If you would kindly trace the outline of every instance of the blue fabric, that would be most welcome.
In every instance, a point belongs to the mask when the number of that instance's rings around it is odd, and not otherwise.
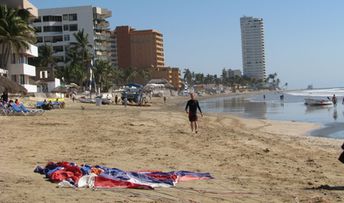
[[[95,166],[104,170],[104,172],[99,175],[114,180],[130,180],[130,176],[131,177],[135,178],[143,182],[152,183],[161,183],[168,184],[172,186],[173,184],[173,180],[168,179],[162,180],[158,180],[152,177],[150,177],[144,174],[145,173],[129,172],[123,171],[119,169],[115,168],[109,168],[102,166]],[[167,173],[163,173],[161,174],[165,174]]]
[[[91,166],[89,165],[85,165],[87,164],[84,165],[81,167],[80,168],[83,174],[85,175],[89,175],[91,171]]]

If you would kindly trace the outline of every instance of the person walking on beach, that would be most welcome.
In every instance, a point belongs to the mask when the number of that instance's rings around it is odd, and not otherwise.
[[[115,103],[117,106],[118,102],[118,95],[116,93],[115,98]]]
[[[124,106],[127,107],[128,100],[126,91],[124,94],[124,100],[123,98],[124,104]]]
[[[198,126],[197,119],[198,121],[197,113],[197,109],[199,110],[202,117],[203,117],[203,114],[199,105],[198,99],[197,101],[195,98],[194,92],[190,94],[191,99],[187,102],[185,109],[186,113],[188,114],[191,128],[192,132],[195,130],[195,133],[198,133]]]
[[[335,95],[335,93],[332,98],[332,101],[335,106],[337,103],[337,99]]]

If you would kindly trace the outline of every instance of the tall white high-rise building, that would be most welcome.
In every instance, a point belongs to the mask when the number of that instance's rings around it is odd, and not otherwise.
[[[102,8],[90,6],[80,6],[76,7],[53,8],[45,9],[38,9],[39,18],[33,24],[37,31],[37,46],[41,46],[45,44],[51,45],[54,51],[54,55],[57,60],[57,68],[63,68],[65,65],[67,51],[72,42],[77,42],[73,34],[83,29],[88,35],[88,41],[92,46],[92,50],[94,61],[101,60],[111,61],[111,47],[109,23],[106,19],[112,16],[112,12],[110,10]]]
[[[264,32],[263,19],[261,18],[248,17],[244,16],[244,17],[240,18],[241,31],[242,47],[243,74],[248,77],[257,79],[258,80],[263,80],[266,78],[265,63],[265,59],[264,36]]]

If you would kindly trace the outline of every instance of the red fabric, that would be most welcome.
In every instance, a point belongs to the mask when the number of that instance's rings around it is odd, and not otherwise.
[[[149,173],[145,174],[150,177],[154,178],[158,180],[171,180],[175,181],[177,179],[177,175],[161,174],[162,173],[158,174],[154,174]]]
[[[56,164],[60,167],[65,167],[62,169],[58,170],[51,174],[51,178],[50,176],[51,181],[56,182],[60,182],[64,180],[71,179],[72,179],[74,183],[78,183],[77,182],[83,175],[82,171],[81,170],[78,166],[73,166],[71,165],[67,162],[60,162]]]
[[[94,187],[97,188],[125,188],[140,189],[144,189],[153,190],[153,188],[149,186],[145,185],[137,184],[125,181],[117,180],[115,180],[100,176],[96,176],[98,177],[95,177]]]
[[[178,181],[176,182],[181,182],[195,180],[207,180],[210,178],[206,177],[202,177],[190,176],[185,175],[187,176],[180,176],[178,177]]]

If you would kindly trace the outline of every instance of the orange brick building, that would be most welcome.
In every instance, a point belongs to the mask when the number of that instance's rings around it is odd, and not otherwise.
[[[164,58],[163,39],[163,35],[157,31],[153,30],[136,30],[128,26],[118,26],[114,31],[114,36],[116,40],[117,50],[117,66],[120,68],[129,68],[127,67],[136,68],[159,67],[164,67]]]
[[[180,69],[175,67],[159,67],[151,70],[150,74],[152,79],[161,79],[161,78],[165,79],[171,84],[178,90],[181,88],[182,83],[180,79]]]
[[[116,53],[113,53],[114,58],[116,58],[116,62],[115,66],[122,69],[128,68],[139,69],[145,69],[149,71],[151,75],[152,79],[165,79],[169,81],[176,89],[180,89],[181,85],[179,68],[165,67],[164,59],[163,36],[160,32],[151,29],[149,30],[136,30],[128,26],[118,26],[112,33],[113,40]]]

